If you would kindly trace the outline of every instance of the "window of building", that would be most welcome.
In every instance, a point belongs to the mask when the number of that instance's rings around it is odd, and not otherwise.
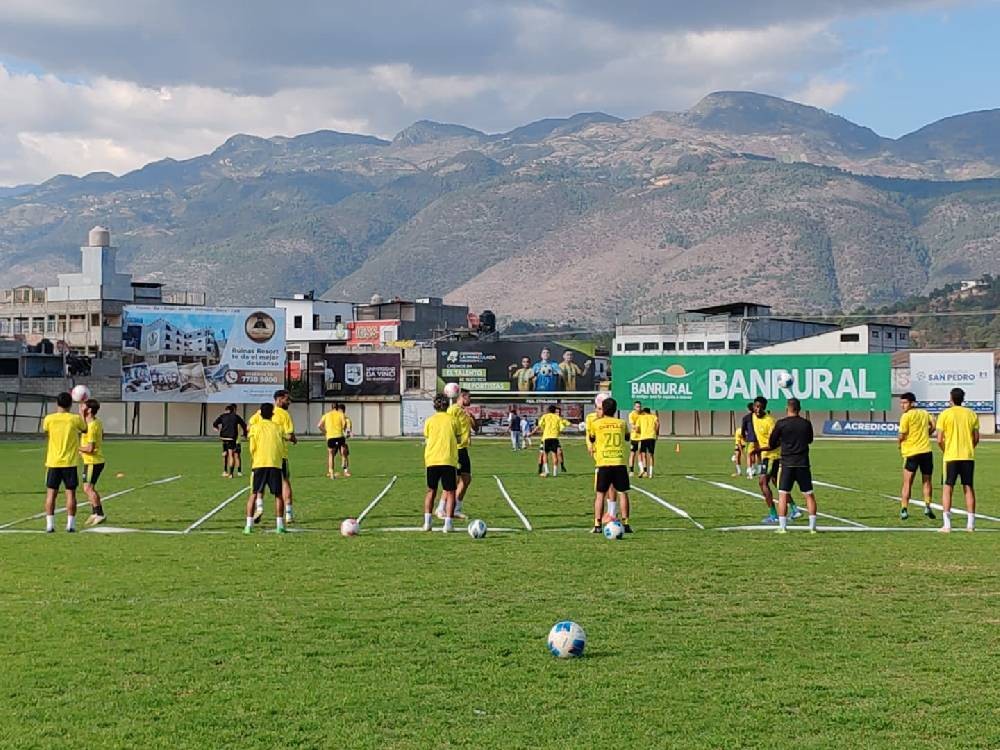
[[[871,338],[875,339],[879,339],[880,337],[880,331],[872,329],[870,333],[871,333]]]
[[[708,350],[712,351],[716,351],[725,350],[726,346],[726,342],[722,341],[710,341],[708,344]]]
[[[840,333],[840,341],[843,343],[855,343],[860,342],[860,333]]]
[[[44,334],[44,319],[40,318],[36,318],[31,320],[31,332],[35,334]]]
[[[320,325],[320,317],[317,313],[312,316],[312,326],[313,330],[318,330]]]
[[[685,344],[682,342],[678,342],[676,347],[677,349],[683,351],[685,348]]]
[[[420,389],[421,385],[421,370],[418,368],[407,368],[405,371],[405,386],[407,390],[413,390]]]
[[[90,327],[100,327],[100,313],[91,313],[90,318]]]
[[[301,315],[297,315],[293,317],[293,328],[298,329],[302,329],[302,323],[303,319]]]
[[[616,346],[616,350],[619,352],[623,351],[622,350],[622,344],[620,343],[619,342]]]
[[[663,351],[675,351],[677,347],[676,342],[663,342]]]
[[[301,352],[296,350],[289,350],[287,353],[287,357],[288,361],[301,361]]]
[[[658,342],[644,342],[642,346],[642,351],[659,351],[660,346]]]
[[[703,351],[705,348],[705,343],[700,341],[687,342],[687,349],[690,351]]]
[[[905,331],[899,331],[898,335],[898,339],[902,341],[907,339],[907,332]]]
[[[738,341],[730,341],[728,347],[731,350],[735,351],[739,351],[740,347],[740,342]]]
[[[893,333],[892,331],[886,331],[885,338],[890,340],[894,338]]]
[[[639,342],[633,342],[631,343],[624,343],[624,351],[639,351]]]
[[[334,322],[335,324],[339,324],[343,322],[342,317],[342,315],[335,315],[334,318]]]
[[[56,333],[56,317],[51,315],[46,317],[46,333]]]

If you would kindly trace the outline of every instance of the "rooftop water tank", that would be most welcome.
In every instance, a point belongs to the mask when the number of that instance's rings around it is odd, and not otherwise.
[[[88,236],[88,246],[93,247],[110,247],[110,233],[107,228],[100,226],[96,226],[90,230]]]

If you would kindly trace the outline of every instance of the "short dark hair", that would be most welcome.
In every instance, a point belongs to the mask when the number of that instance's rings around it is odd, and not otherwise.
[[[100,411],[100,402],[96,399],[91,398],[86,401],[85,404],[87,408],[91,413],[96,414]]]
[[[610,397],[602,401],[601,410],[605,416],[612,416],[617,412],[618,406],[614,398]]]
[[[645,407],[642,409],[642,413],[645,414],[650,414],[651,412],[650,408],[649,407]]]
[[[754,404],[751,402],[747,404],[747,410],[749,411],[753,411],[754,407]]]
[[[289,396],[289,391],[282,389],[278,389],[273,394],[273,399],[283,398],[284,397]]]
[[[900,399],[908,402],[915,403],[917,399],[914,393],[910,392],[906,392],[900,395]]]
[[[439,393],[435,395],[433,402],[433,407],[438,412],[446,412],[450,405],[450,399],[443,394]]]
[[[342,402],[337,402],[334,408],[337,410],[342,411],[346,411],[346,405]]]
[[[237,404],[230,404],[225,407],[225,411],[231,412],[235,412],[237,408]]]
[[[634,402],[633,406],[637,405],[641,407],[641,401],[638,401],[638,400]]]
[[[60,408],[65,409],[71,409],[73,401],[71,394],[67,392],[62,392],[57,395],[56,399],[56,403]]]
[[[787,400],[787,405],[790,410],[795,414],[799,414],[801,411],[801,403],[799,399],[794,397]]]
[[[759,396],[754,399],[754,405],[759,404],[765,408],[767,407],[768,403],[767,397]]]
[[[965,391],[961,388],[956,387],[950,390],[950,395],[952,402],[956,405],[962,405],[964,401],[965,397]]]
[[[263,419],[267,420],[271,420],[273,416],[274,412],[274,405],[270,403],[266,403],[261,405],[260,410],[260,414]]]
[[[547,409],[548,413],[555,413],[556,411],[556,406],[554,405],[549,405]]]

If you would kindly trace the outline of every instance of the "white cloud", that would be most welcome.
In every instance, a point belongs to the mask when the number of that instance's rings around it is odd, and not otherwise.
[[[832,108],[839,104],[854,87],[850,82],[843,80],[829,80],[821,76],[811,79],[805,87],[793,93],[790,98],[800,102],[825,109]]]

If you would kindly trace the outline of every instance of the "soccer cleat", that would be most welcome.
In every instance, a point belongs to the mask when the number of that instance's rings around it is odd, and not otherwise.
[[[815,529],[810,529],[809,532],[811,534],[818,534],[818,531]]]
[[[251,535],[252,533],[252,527],[244,527],[244,529],[242,533],[245,535]]]
[[[429,532],[432,531],[432,527],[430,523],[425,523],[421,528],[421,530],[425,532]]]
[[[287,529],[284,527],[278,527],[275,529],[275,533],[280,534],[284,534],[288,533]]]
[[[95,526],[105,522],[107,516],[96,514],[92,514],[88,516],[85,522],[85,526]]]
[[[975,528],[973,527],[966,527],[965,530],[966,532],[971,533],[975,532]]]
[[[336,475],[334,472],[330,471],[327,472],[327,477],[332,480],[335,479]]]
[[[226,471],[225,471],[220,475],[224,478],[231,478],[229,473]]]
[[[453,514],[453,518],[456,519],[461,520],[465,520],[467,519],[467,515],[461,512],[456,510]]]
[[[347,478],[351,477],[351,473],[349,469],[344,469],[343,474],[344,477]]]
[[[286,514],[285,517],[285,523],[286,525],[290,524],[294,522],[294,517],[290,514]]]
[[[237,471],[237,476],[239,477],[243,477],[242,469]]]
[[[623,524],[623,532],[627,534],[630,534],[634,532],[629,524]]]
[[[592,534],[601,534],[602,532],[602,527],[599,525],[594,525],[591,531]]]
[[[76,533],[76,529],[74,528],[67,528],[66,531],[68,533]]]
[[[938,529],[938,533],[949,533],[951,532],[951,528],[949,527],[942,527]]]
[[[440,510],[436,510],[434,514],[437,519],[441,520],[445,520],[445,515],[443,511],[439,509]]]
[[[48,528],[50,529],[46,529],[45,533],[50,534],[55,533],[55,529],[53,528]]]
[[[770,516],[770,515],[763,518],[760,523],[763,525],[774,525],[778,524],[778,518],[775,516]]]
[[[904,521],[908,519],[909,515],[908,513],[908,509],[904,507],[901,507],[899,515],[900,519]]]
[[[786,534],[788,533],[786,528],[778,528],[775,533],[780,534]]]
[[[927,506],[924,509],[924,514],[927,518],[932,520],[937,519],[931,507]]]
[[[790,516],[791,520],[795,520],[799,518],[803,515],[803,511],[797,505],[792,511]]]

